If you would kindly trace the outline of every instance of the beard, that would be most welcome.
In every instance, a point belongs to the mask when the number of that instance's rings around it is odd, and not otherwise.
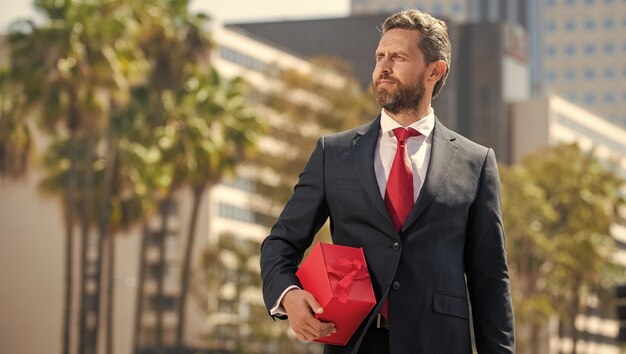
[[[422,72],[415,84],[406,86],[397,80],[387,75],[382,75],[372,83],[371,88],[379,105],[390,113],[396,114],[403,111],[414,109],[420,105],[424,97],[425,88],[423,83],[424,75]],[[395,89],[379,88],[377,82],[380,80],[393,80],[398,88]]]

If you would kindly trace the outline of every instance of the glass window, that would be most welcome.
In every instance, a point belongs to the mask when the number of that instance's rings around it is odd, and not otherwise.
[[[567,55],[572,55],[576,53],[576,46],[572,44],[569,44],[565,46],[564,51]]]
[[[569,32],[574,31],[576,28],[576,21],[572,19],[568,19],[565,23],[565,29]]]
[[[555,81],[556,79],[556,72],[552,70],[550,70],[546,72],[546,80],[549,81]]]
[[[606,92],[604,96],[604,101],[607,103],[613,103],[614,101],[614,94],[611,92]]]
[[[545,47],[545,54],[548,56],[554,56],[556,53],[556,47],[552,45]]]
[[[461,13],[463,9],[463,7],[461,3],[455,2],[451,7],[452,12],[456,14]]]
[[[595,21],[592,19],[586,19],[584,23],[585,28],[590,30],[595,28]]]
[[[585,45],[584,50],[586,54],[591,54],[595,53],[595,44],[591,43],[589,43]]]
[[[615,76],[615,70],[612,68],[606,68],[604,71],[604,77],[607,79],[613,79]]]
[[[606,18],[604,21],[604,27],[607,29],[613,29],[615,24],[614,20],[611,18]]]
[[[569,69],[565,70],[565,78],[569,81],[575,80],[576,78],[576,71],[573,69]]]
[[[590,5],[595,3],[595,0],[585,0],[585,4],[589,4]]]
[[[551,32],[555,31],[556,27],[555,23],[552,21],[550,21],[545,24],[546,31]]]
[[[593,68],[589,68],[585,70],[584,74],[586,79],[594,79],[596,74],[594,69]]]
[[[565,98],[571,102],[574,102],[574,104],[577,100],[577,95],[574,93],[570,93],[566,94]]]
[[[227,47],[223,46],[219,48],[219,53],[221,58],[225,60],[242,66],[256,71],[262,71],[267,67],[264,63],[257,59],[242,53],[234,49]]]
[[[612,4],[613,2],[613,0],[604,0],[604,3],[608,4]]]
[[[610,54],[614,52],[614,45],[611,43],[605,43],[604,48],[604,52],[608,54]]]
[[[565,0],[565,4],[569,6],[570,6],[574,5],[576,1],[574,0]]]
[[[546,3],[547,6],[554,6],[555,4],[555,0],[547,0]]]
[[[595,94],[589,93],[591,94],[586,94],[584,98],[584,102],[587,104],[591,104],[595,103],[596,98]]]
[[[254,214],[251,210],[234,206],[227,204],[223,203],[219,203],[218,215],[221,217],[252,223],[255,223]]]

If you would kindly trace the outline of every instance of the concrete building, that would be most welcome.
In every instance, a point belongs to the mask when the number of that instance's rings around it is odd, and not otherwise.
[[[539,75],[544,91],[561,95],[568,100],[586,108],[612,123],[626,128],[626,2],[606,0],[550,0],[541,2],[539,21],[541,30],[540,44],[535,44],[535,50],[541,53]]]
[[[596,156],[616,167],[616,172],[626,179],[626,130],[579,106],[572,103],[561,97],[553,95],[545,98],[538,98],[512,104],[510,109],[511,113],[511,140],[512,162],[518,162],[526,155],[538,149],[561,143],[577,142],[585,151],[593,150]],[[589,353],[616,354],[621,353],[617,339],[620,332],[620,323],[616,318],[616,302],[601,302],[593,295],[587,304],[590,310],[576,319],[577,328],[581,333],[578,349],[579,353]],[[616,251],[614,260],[626,269],[626,208],[621,208],[619,220],[611,228],[611,233],[615,240]],[[547,354],[569,353],[573,342],[568,335],[559,332],[554,321],[549,329]],[[622,192],[626,196],[626,186]]]
[[[418,8],[436,15],[462,22],[507,22],[521,24],[528,32],[532,91],[538,95],[555,93],[594,112],[610,122],[626,127],[626,87],[623,83],[626,78],[626,43],[624,39],[626,28],[626,2],[614,0],[482,0],[351,0],[351,11],[355,14],[387,13],[407,8]]]
[[[482,22],[484,19],[487,22],[499,22],[503,19],[509,22],[516,23],[525,24],[527,10],[536,0],[521,1],[517,0],[407,0],[393,0],[389,1],[371,0],[351,0],[351,12],[356,15],[361,14],[384,13],[390,13],[409,8],[417,8],[432,14],[438,17],[446,17],[458,22]]]

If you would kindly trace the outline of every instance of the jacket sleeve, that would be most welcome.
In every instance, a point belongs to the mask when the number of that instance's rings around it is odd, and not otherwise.
[[[262,244],[260,262],[263,285],[263,295],[266,307],[269,311],[283,291],[292,284],[302,287],[295,274],[306,249],[310,246],[316,234],[328,218],[329,213],[325,198],[324,185],[324,138],[320,138],[315,149],[302,173],[291,197],[268,236]],[[276,315],[274,316],[284,320],[285,316]]]
[[[476,346],[479,354],[511,354],[515,352],[514,333],[514,319],[506,254],[500,202],[500,184],[496,160],[493,150],[489,149],[486,156],[481,173],[477,194],[468,216],[467,235],[465,250],[465,264],[468,288],[471,304]]]

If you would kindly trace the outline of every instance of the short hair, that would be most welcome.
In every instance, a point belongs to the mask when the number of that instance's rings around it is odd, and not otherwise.
[[[447,26],[445,22],[430,15],[415,9],[409,9],[394,14],[388,17],[384,22],[382,26],[382,35],[392,29],[400,29],[415,30],[419,32],[418,46],[424,54],[427,63],[443,60],[447,65],[446,71],[435,85],[432,94],[432,98],[435,98],[445,83],[450,69],[451,61],[451,46],[448,35]]]

